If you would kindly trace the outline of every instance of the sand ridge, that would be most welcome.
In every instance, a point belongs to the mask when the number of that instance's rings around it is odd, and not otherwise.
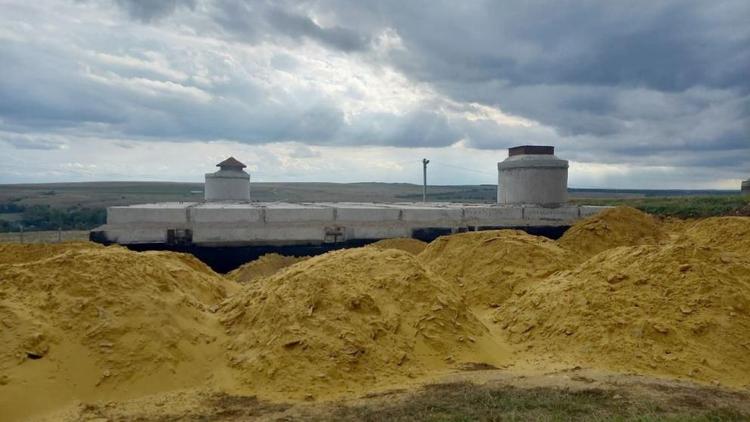
[[[558,242],[511,230],[465,233],[438,238],[416,255],[400,248],[372,246],[336,251],[304,260],[267,258],[273,265],[256,262],[252,280],[241,286],[233,276],[221,276],[190,255],[168,252],[134,252],[118,246],[105,247],[84,242],[54,245],[0,245],[0,412],[12,421],[82,401],[115,401],[185,389],[204,391],[232,391],[280,400],[328,399],[342,395],[359,395],[396,385],[411,385],[438,374],[460,370],[465,364],[483,364],[517,371],[576,366],[648,374],[746,389],[750,373],[747,355],[750,345],[750,250],[747,246],[750,217],[736,217],[665,223],[633,209],[616,208],[577,223]]]

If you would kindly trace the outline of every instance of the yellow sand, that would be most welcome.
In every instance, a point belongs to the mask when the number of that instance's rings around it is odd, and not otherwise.
[[[70,251],[86,249],[97,249],[104,248],[104,246],[90,242],[67,242],[63,243],[52,243],[48,244],[40,243],[26,243],[22,244],[16,243],[0,243],[0,264],[21,263],[34,261],[53,256]]]
[[[611,369],[691,378],[703,381],[717,381],[734,386],[744,386],[750,381],[750,257],[727,253],[698,244],[673,243],[659,246],[649,245],[614,248],[596,255],[573,270],[554,275],[533,287],[524,296],[512,298],[496,312],[495,320],[512,342],[524,345],[528,354],[552,356],[554,360],[562,360]]]
[[[212,375],[217,357],[222,357],[216,340],[219,326],[209,308],[216,305],[234,290],[233,286],[190,255],[162,252],[135,253],[123,248],[79,244],[66,251],[58,244],[44,252],[44,245],[6,245],[3,249],[4,263],[0,265],[0,365],[0,414],[10,415],[39,410],[74,399],[134,396],[204,383]],[[21,252],[26,252],[37,260],[26,259]]]
[[[287,267],[298,262],[308,259],[308,257],[285,256],[274,253],[264,255],[253,261],[249,262],[234,270],[228,273],[227,277],[232,280],[242,284],[250,283],[262,278],[270,276]]]
[[[451,367],[461,361],[491,360],[498,361],[506,356],[501,347],[494,347],[495,357],[484,356],[481,349],[487,342],[487,329],[475,318],[452,285],[428,271],[409,253],[393,249],[358,248],[333,252],[299,263],[276,275],[247,287],[221,307],[222,321],[229,330],[231,365],[240,371],[244,383],[261,391],[284,392],[287,397],[322,396],[398,382],[427,372]]]
[[[418,239],[406,238],[394,238],[390,239],[386,239],[378,241],[367,246],[375,247],[382,250],[387,249],[397,249],[416,255],[420,253],[427,247],[427,243]]]
[[[750,217],[715,217],[697,221],[684,229],[684,241],[718,249],[724,251],[732,252],[750,256]]]
[[[123,248],[80,243],[52,245],[0,245],[0,416],[12,420],[83,400],[118,400],[184,388],[232,391],[280,399],[325,398],[403,384],[460,367],[462,362],[482,362],[500,366],[513,363],[518,371],[531,361],[537,371],[560,367],[560,363],[675,377],[740,386],[750,383],[750,218],[738,217],[662,223],[633,209],[617,208],[578,223],[558,242],[510,230],[458,234],[437,239],[416,256],[393,247],[366,247],[333,252],[295,263],[278,272],[280,258],[268,258],[268,276],[242,286],[217,274],[190,255],[166,252],[135,253]],[[251,278],[265,269],[256,261]]]
[[[457,285],[465,294],[471,306],[498,306],[514,293],[521,294],[530,286],[537,283],[553,273],[568,267],[571,257],[570,253],[560,247],[553,241],[543,237],[533,236],[518,230],[489,231],[473,232],[441,237],[431,243],[417,258],[427,267]]]
[[[653,244],[663,240],[665,236],[657,219],[650,215],[629,207],[616,207],[604,211],[580,221],[566,231],[564,235],[558,240],[558,244],[574,253],[582,260],[598,253],[617,246],[629,246],[643,244]]]

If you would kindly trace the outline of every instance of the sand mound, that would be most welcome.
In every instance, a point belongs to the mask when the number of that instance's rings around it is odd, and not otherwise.
[[[270,276],[281,270],[298,262],[308,259],[308,257],[285,256],[274,253],[264,255],[253,261],[247,263],[232,271],[226,275],[229,279],[244,284],[249,283],[262,278]]]
[[[570,257],[569,252],[561,248],[553,241],[543,237],[533,236],[518,230],[472,232],[440,237],[433,242],[417,257],[426,267],[462,288],[470,304],[485,306],[489,305],[498,306],[514,293],[521,294],[528,287],[538,282],[554,272],[567,268]]]
[[[416,255],[422,252],[426,248],[427,244],[426,242],[416,239],[408,238],[393,238],[391,239],[384,239],[368,245],[382,250],[389,249],[397,249]]]
[[[742,254],[746,256],[750,256],[750,217],[715,217],[697,221],[683,231],[686,240],[697,245],[706,246],[730,252]]]
[[[469,311],[451,285],[423,268],[411,254],[393,249],[358,248],[328,253],[294,265],[281,273],[249,286],[221,307],[222,320],[229,332],[232,366],[240,370],[245,383],[264,391],[286,392],[285,398],[308,394],[317,396],[374,387],[385,382],[392,383],[419,374],[428,369],[440,369],[464,359],[474,359],[488,331]]]
[[[22,244],[18,243],[0,243],[0,264],[20,263],[29,262],[51,257],[65,252],[77,250],[105,248],[102,245],[91,242],[66,242],[64,243],[54,243],[50,244],[38,243],[26,243]]]
[[[685,244],[669,244],[617,248],[598,254],[574,270],[560,273],[530,288],[526,295],[509,300],[495,315],[496,320],[513,342],[522,343],[538,354],[551,353],[556,360],[571,360],[584,365],[591,364],[619,370],[685,377],[706,381],[718,380],[734,386],[748,384],[750,374],[750,258],[736,255],[727,256],[718,250]]]
[[[0,342],[0,373],[4,374],[1,408],[10,403],[26,403],[31,408],[69,399],[135,395],[204,383],[212,372],[211,361],[219,346],[214,344],[220,328],[209,308],[224,299],[235,287],[192,256],[166,252],[135,253],[119,247],[76,247],[61,253],[51,253],[59,245],[46,245],[50,250],[49,257],[35,248],[28,249],[31,256],[42,259],[31,260],[19,255],[15,264],[0,264]]]
[[[652,216],[630,207],[617,207],[602,211],[575,224],[558,240],[559,245],[574,252],[584,259],[605,250],[619,246],[632,246],[642,244],[651,244],[656,243],[665,237],[661,230],[658,221]]]

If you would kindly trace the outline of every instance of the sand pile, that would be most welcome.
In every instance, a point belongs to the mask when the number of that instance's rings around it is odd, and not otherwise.
[[[299,262],[309,258],[310,257],[304,257],[286,256],[274,253],[264,255],[253,261],[247,263],[232,271],[226,275],[229,279],[244,284],[253,282],[261,278],[268,277],[285,268]]]
[[[21,263],[35,261],[57,255],[68,251],[104,248],[104,246],[90,242],[66,242],[62,243],[52,243],[48,244],[40,243],[27,243],[23,244],[17,243],[0,243],[0,264]]]
[[[426,242],[417,239],[407,238],[394,238],[390,239],[384,239],[368,245],[382,250],[389,249],[397,249],[416,255],[422,252],[427,246]]]
[[[431,369],[445,368],[467,359],[476,361],[488,331],[469,311],[452,285],[422,267],[412,255],[395,249],[358,248],[328,253],[294,265],[282,272],[251,285],[222,305],[220,312],[230,338],[230,358],[232,366],[240,370],[245,383],[265,392],[286,392],[285,398],[311,394],[317,397],[335,392],[358,391],[385,383],[391,384]],[[502,356],[502,350],[495,350],[497,360]]]
[[[726,255],[718,250],[684,243],[614,248],[595,256],[575,269],[554,275],[530,288],[526,295],[513,298],[497,311],[495,318],[512,342],[520,343],[538,355],[551,354],[555,360],[568,360],[584,365],[601,366],[618,370],[686,377],[704,381],[717,381],[735,386],[748,384],[750,374],[750,256]]]
[[[619,246],[632,246],[642,244],[654,244],[665,238],[658,221],[652,216],[630,207],[618,207],[605,210],[597,214],[582,220],[572,226],[558,241],[559,245],[570,250],[583,259],[587,258],[605,250]]]
[[[485,306],[498,306],[513,294],[522,294],[528,288],[553,273],[568,267],[570,259],[570,253],[560,247],[553,241],[543,237],[533,236],[518,230],[472,232],[440,237],[432,243],[417,257],[426,267],[450,281],[464,291],[470,305]]]
[[[750,217],[715,217],[697,221],[683,230],[684,240],[694,243],[698,245],[716,248],[723,251],[741,254],[745,256],[750,256]]]
[[[117,396],[130,396],[205,383],[213,371],[211,360],[222,361],[216,339],[221,330],[210,308],[224,299],[235,286],[189,255],[164,252],[135,253],[121,247],[75,246],[69,250],[57,245],[17,245],[3,248],[5,256],[16,256],[13,263],[0,263],[0,342],[0,371],[3,375],[0,409],[11,402],[20,409],[25,402],[32,408],[72,399]],[[24,258],[22,251],[29,252],[31,259]],[[48,248],[46,255],[36,248]]]

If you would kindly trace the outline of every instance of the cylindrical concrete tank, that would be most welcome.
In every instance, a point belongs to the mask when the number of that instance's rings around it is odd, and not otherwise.
[[[746,180],[741,182],[741,193],[746,195],[750,195],[750,179]]]
[[[205,176],[205,182],[204,197],[206,201],[250,201],[250,175],[243,170],[246,166],[232,157],[216,165],[221,169],[214,173],[207,173]]]
[[[527,146],[510,147],[508,158],[502,162],[498,163],[498,186],[497,203],[502,204],[534,204],[552,207],[559,206],[567,201],[568,197],[567,191],[568,161],[557,158],[554,154],[554,146]]]

